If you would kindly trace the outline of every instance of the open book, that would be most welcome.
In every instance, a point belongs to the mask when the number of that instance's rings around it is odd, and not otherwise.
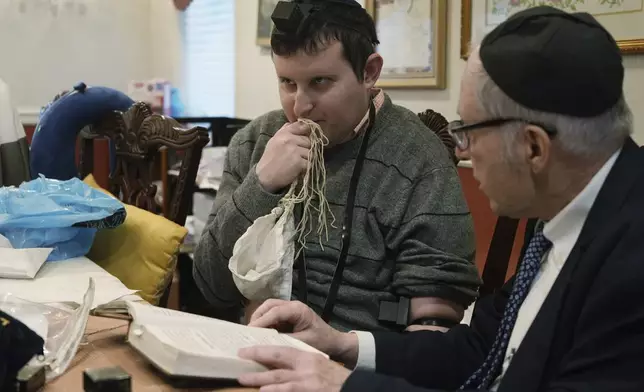
[[[276,345],[293,347],[302,350],[327,355],[304,343],[272,329],[256,328],[140,303],[127,301],[127,305],[133,320],[128,333],[129,343],[163,372],[171,376],[194,377],[213,379],[235,379],[242,374],[267,370],[263,365],[239,358],[236,354],[240,348],[258,345]]]

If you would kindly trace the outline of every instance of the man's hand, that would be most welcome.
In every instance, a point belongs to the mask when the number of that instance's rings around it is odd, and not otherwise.
[[[312,310],[301,302],[269,299],[260,306],[251,317],[249,326],[265,328],[274,328],[283,332],[288,331],[289,335],[314,347],[326,353],[334,359],[343,363],[348,367],[353,367],[357,360],[358,352],[358,337],[352,333],[343,333],[334,329],[327,324]]]
[[[309,126],[298,122],[286,124],[279,130],[275,134],[268,142],[264,152],[256,167],[256,173],[263,188],[268,192],[275,193],[294,182],[297,177],[307,168],[309,150],[311,146],[309,137],[310,131]]]
[[[318,391],[326,391],[339,392],[350,374],[349,370],[328,360],[320,354],[310,353],[288,347],[270,346],[258,346],[240,350],[239,357],[260,363],[273,370],[242,375],[238,380],[241,385],[252,387],[260,387],[262,392],[295,391],[311,392]]]

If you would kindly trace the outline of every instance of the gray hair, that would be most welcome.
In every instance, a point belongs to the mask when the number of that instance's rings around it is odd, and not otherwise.
[[[530,109],[516,102],[509,97],[498,87],[481,66],[477,72],[478,82],[476,93],[480,107],[489,118],[500,118],[507,117],[523,119],[528,123],[542,124],[556,130],[557,134],[555,138],[561,149],[575,157],[585,160],[589,160],[611,154],[619,148],[633,131],[633,117],[630,109],[623,96],[613,107],[598,116],[585,118],[546,112]],[[515,139],[517,127],[517,123],[510,123],[503,126],[507,152]]]

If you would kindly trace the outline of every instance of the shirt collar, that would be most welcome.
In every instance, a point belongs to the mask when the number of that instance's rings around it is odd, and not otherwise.
[[[372,100],[377,114],[384,103],[385,99],[385,95],[382,89],[377,88],[373,88],[371,92]],[[354,129],[354,133],[359,133],[367,127],[369,122],[369,108],[366,113],[362,119]]]
[[[554,261],[558,268],[561,268],[568,257],[578,239],[580,233],[597,196],[614,164],[621,151],[621,148],[611,156],[594,176],[582,191],[552,219],[544,225],[544,236],[553,243],[551,250],[554,254]]]

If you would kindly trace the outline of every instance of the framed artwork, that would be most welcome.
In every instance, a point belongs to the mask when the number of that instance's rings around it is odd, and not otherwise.
[[[441,89],[445,88],[446,35],[447,21],[447,0],[374,0],[372,6],[380,43],[377,50],[384,57],[384,66],[377,87],[392,88],[434,88]]]
[[[274,9],[279,0],[258,0],[258,9],[257,32],[257,36],[256,41],[257,45],[264,47],[270,47],[270,38],[273,27],[273,23],[271,19],[271,16]]]
[[[366,9],[369,14],[373,17],[374,16],[375,8],[375,0],[356,0],[362,7]]]
[[[271,19],[271,16],[274,9],[279,0],[258,0],[258,11],[257,34],[256,42],[258,46],[266,47],[270,47],[270,38],[273,27],[273,23]],[[356,0],[373,16],[374,8],[374,0]]]
[[[480,42],[484,35],[515,12],[531,7],[541,5],[548,5],[562,9],[569,12],[587,12],[593,15],[615,38],[623,54],[629,54],[644,53],[644,4],[644,0],[484,0],[462,0],[461,19],[461,58],[467,58],[470,42]]]

